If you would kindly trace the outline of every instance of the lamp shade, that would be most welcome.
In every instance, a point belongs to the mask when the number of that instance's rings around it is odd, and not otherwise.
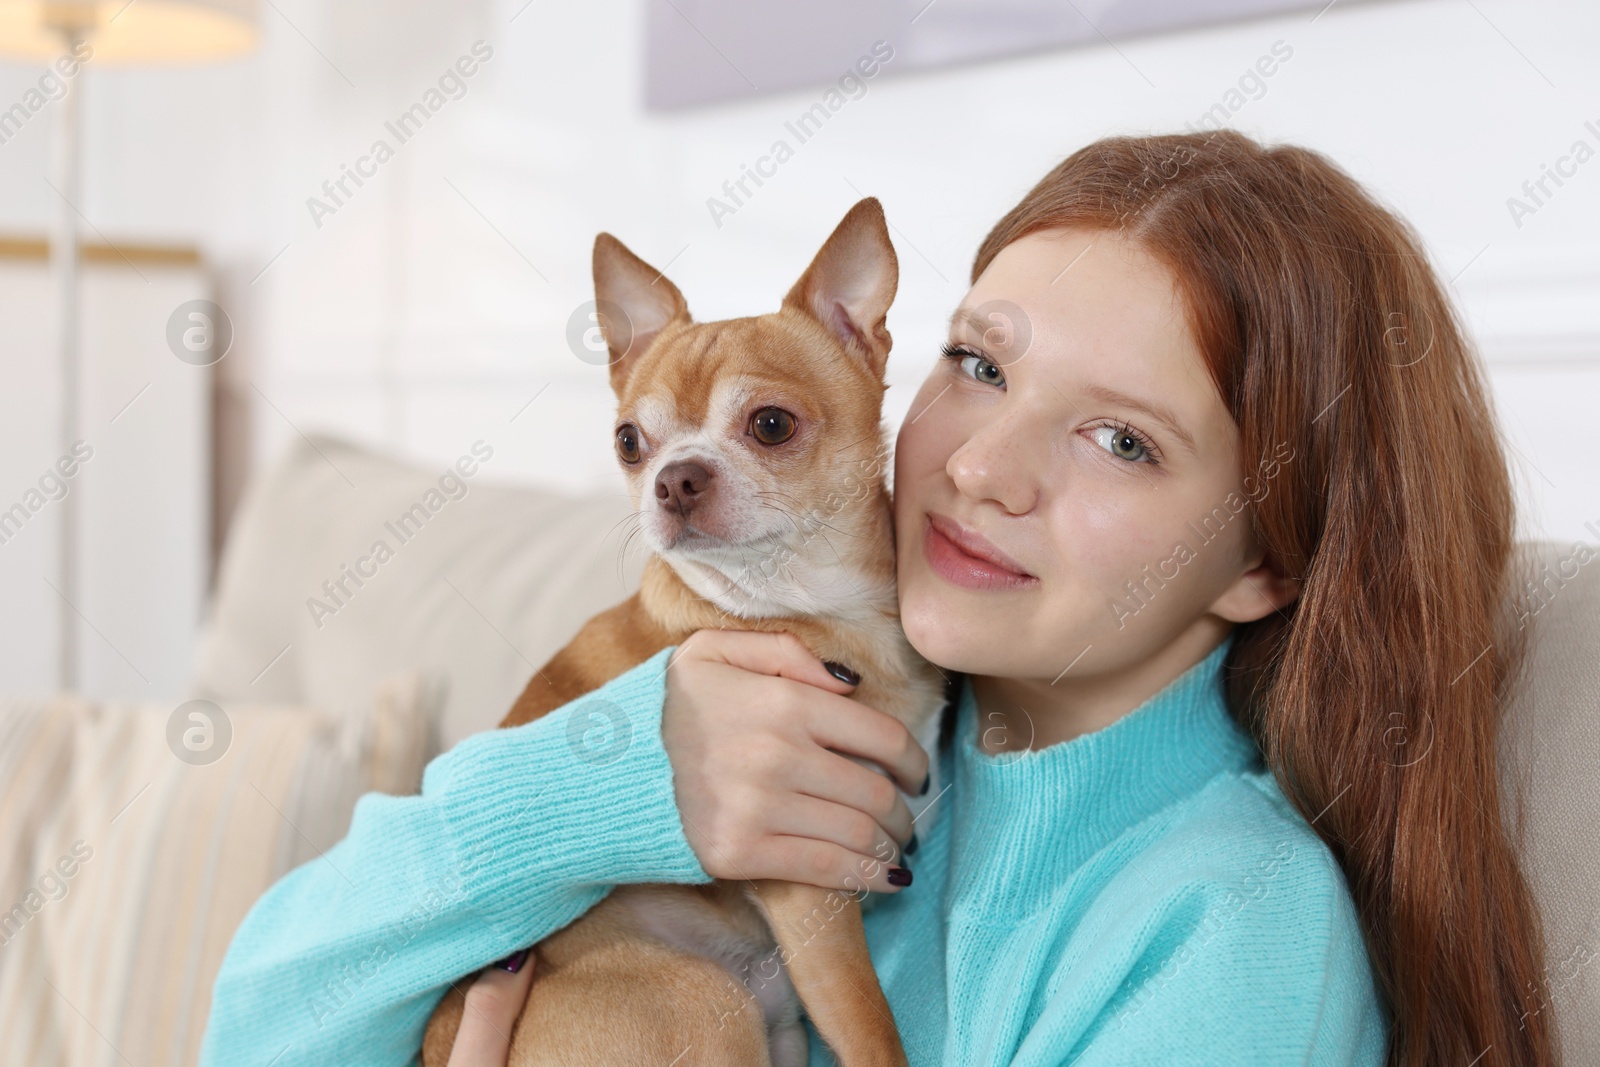
[[[258,38],[258,14],[256,0],[0,0],[0,53],[47,62],[63,53],[63,32],[86,38],[91,43],[95,66],[182,63],[224,59],[252,49]]]

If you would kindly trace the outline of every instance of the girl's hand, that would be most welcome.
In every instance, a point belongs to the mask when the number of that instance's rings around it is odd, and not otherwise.
[[[483,969],[466,992],[464,1009],[447,1067],[507,1067],[512,1029],[525,1004],[537,959],[531,948]],[[512,972],[506,968],[516,962],[519,955],[524,957],[519,970]]]
[[[912,834],[911,815],[894,784],[915,796],[928,773],[928,756],[902,722],[846,697],[855,687],[834,676],[798,639],[786,634],[702,630],[685,640],[669,662],[662,720],[662,741],[673,766],[676,796],[688,840],[705,871],[715,877],[740,880],[775,879],[850,891],[899,892],[887,876]],[[893,775],[893,780],[845,757],[841,752],[871,760]]]

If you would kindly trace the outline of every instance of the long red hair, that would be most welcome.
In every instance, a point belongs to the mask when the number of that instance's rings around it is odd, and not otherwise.
[[[1065,226],[1115,230],[1137,241],[1174,271],[1215,386],[1236,422],[1247,469],[1287,442],[1293,456],[1250,508],[1252,528],[1268,564],[1302,582],[1296,603],[1239,628],[1225,671],[1232,713],[1254,737],[1286,796],[1326,841],[1343,868],[1361,916],[1367,947],[1394,1016],[1388,1064],[1556,1064],[1549,1014],[1539,1010],[1544,952],[1539,915],[1501,816],[1496,739],[1500,713],[1523,660],[1522,632],[1501,624],[1514,543],[1512,486],[1483,373],[1415,231],[1323,155],[1297,146],[1267,147],[1231,130],[1211,133],[1101,139],[1060,162],[990,231],[974,259],[973,281],[1004,246],[1033,232]]]

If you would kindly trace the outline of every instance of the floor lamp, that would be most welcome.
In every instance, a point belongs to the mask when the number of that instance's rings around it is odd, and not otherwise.
[[[78,319],[80,129],[83,66],[156,65],[211,61],[238,55],[255,47],[258,31],[256,0],[0,0],[0,53],[45,64],[66,90],[54,103],[50,179],[58,194],[57,219],[49,246],[57,295],[56,341],[60,386],[59,430],[63,452],[70,452],[79,434],[80,357]],[[64,601],[59,614],[58,685],[63,690],[77,690],[79,681],[75,619],[80,565],[79,492],[61,499],[56,585]]]

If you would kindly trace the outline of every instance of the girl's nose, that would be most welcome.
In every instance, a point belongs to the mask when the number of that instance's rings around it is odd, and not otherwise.
[[[946,466],[948,476],[963,495],[977,501],[993,501],[1011,515],[1027,514],[1036,506],[1039,494],[1035,463],[1046,457],[1042,447],[1029,448],[1020,419],[997,415],[994,419],[979,427],[951,454]]]

